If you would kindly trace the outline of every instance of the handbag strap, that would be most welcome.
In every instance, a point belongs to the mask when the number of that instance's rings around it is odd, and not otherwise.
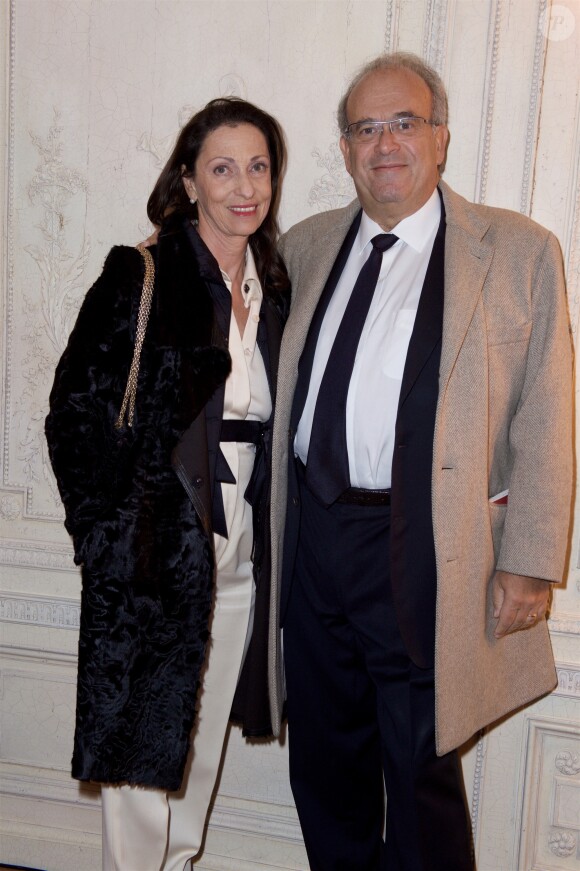
[[[154,260],[148,248],[138,244],[137,249],[142,255],[145,266],[144,277],[138,316],[134,351],[121,409],[115,426],[118,430],[124,427],[125,417],[127,413],[127,426],[132,427],[133,421],[141,352],[146,331],[153,293],[155,272]]]

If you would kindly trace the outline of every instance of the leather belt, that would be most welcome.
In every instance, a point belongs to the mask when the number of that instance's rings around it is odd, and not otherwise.
[[[225,442],[234,442],[251,443],[256,445],[260,444],[265,428],[265,424],[259,421],[242,420],[234,419],[224,419],[221,426],[220,441]]]
[[[391,499],[391,489],[381,489],[373,490],[354,487],[350,487],[341,494],[336,501],[337,503],[370,506],[385,506],[390,505]],[[305,481],[306,467],[302,462],[299,457],[295,457],[296,465],[301,479]]]
[[[374,506],[383,506],[390,505],[391,499],[391,493],[390,489],[382,489],[374,490],[351,487],[345,490],[337,500],[338,503],[357,505]]]

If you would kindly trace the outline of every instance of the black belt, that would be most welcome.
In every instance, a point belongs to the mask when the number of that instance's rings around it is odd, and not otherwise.
[[[383,506],[390,505],[391,499],[391,493],[390,489],[381,489],[373,490],[354,487],[349,487],[337,500],[338,503],[372,506]]]
[[[265,424],[259,421],[255,421],[231,419],[222,420],[220,436],[220,441],[225,442],[234,442],[251,443],[255,445],[260,444],[265,428]]]
[[[371,506],[383,506],[390,505],[391,499],[391,489],[366,489],[354,487],[350,487],[342,493],[340,497],[336,500],[338,503],[347,504]],[[306,471],[306,467],[302,462],[299,457],[296,457],[296,463],[301,479],[305,481]]]

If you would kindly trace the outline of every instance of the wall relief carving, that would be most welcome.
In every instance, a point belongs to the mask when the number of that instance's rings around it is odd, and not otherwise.
[[[21,509],[20,502],[14,497],[8,496],[0,497],[0,517],[6,521],[13,521],[19,518],[21,514]]]
[[[567,832],[553,832],[549,837],[549,847],[552,853],[559,857],[563,858],[572,856],[576,850],[577,841],[574,835]]]
[[[79,251],[71,251],[66,233],[69,221],[67,210],[74,198],[87,193],[86,178],[75,169],[65,165],[62,159],[62,127],[59,122],[59,112],[55,108],[53,122],[45,138],[33,131],[29,134],[40,159],[27,190],[31,204],[39,209],[40,219],[36,225],[41,237],[40,243],[24,246],[25,252],[32,258],[39,270],[39,287],[30,295],[23,293],[23,304],[26,324],[22,339],[26,350],[20,371],[21,387],[13,408],[19,436],[17,456],[25,483],[30,486],[41,477],[47,484],[55,504],[60,506],[60,499],[49,463],[44,436],[44,419],[46,412],[46,400],[56,361],[64,350],[85,292],[83,277],[90,251],[90,240],[84,237]]]
[[[150,154],[156,167],[161,170],[167,159],[179,133],[190,119],[201,107],[189,104],[185,104],[178,109],[177,117],[178,121],[177,130],[160,138],[146,132],[142,133],[137,144],[137,150],[145,152]],[[227,74],[220,78],[218,86],[218,93],[220,97],[234,96],[246,99],[246,85],[242,78],[234,74]]]
[[[560,773],[567,776],[572,776],[580,774],[580,755],[567,750],[558,753],[555,759],[555,766]]]
[[[346,206],[356,195],[352,181],[344,167],[344,161],[338,143],[332,143],[324,154],[318,149],[313,150],[312,155],[316,160],[316,165],[326,171],[315,181],[309,192],[308,204],[315,207],[318,211],[325,211]]]

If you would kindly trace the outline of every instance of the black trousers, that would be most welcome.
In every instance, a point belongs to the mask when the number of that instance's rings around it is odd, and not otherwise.
[[[408,657],[400,637],[391,598],[389,570],[390,508],[336,504],[328,510],[319,504],[301,482],[301,524],[295,570],[283,629],[288,698],[290,777],[312,871],[471,871],[471,842],[461,774],[456,752],[436,757],[434,734],[434,671],[417,668]],[[384,843],[384,786],[388,795]]]

